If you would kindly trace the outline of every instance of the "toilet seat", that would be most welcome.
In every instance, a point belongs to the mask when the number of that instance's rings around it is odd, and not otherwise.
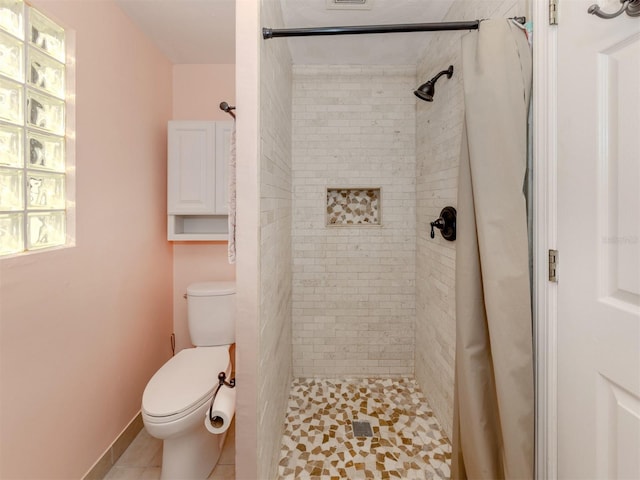
[[[230,361],[228,347],[224,346],[198,347],[183,350],[173,357],[156,372],[147,385],[143,394],[142,403],[142,411],[148,421],[155,423],[165,423],[175,421],[188,415],[210,400],[218,383],[218,373],[223,372],[229,374],[229,367]]]

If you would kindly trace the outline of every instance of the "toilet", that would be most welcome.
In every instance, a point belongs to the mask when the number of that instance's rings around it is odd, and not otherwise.
[[[151,436],[163,440],[163,454],[161,479],[206,479],[219,459],[227,432],[216,434],[210,433],[205,426],[205,418],[219,383],[218,374],[225,372],[227,379],[231,378],[230,346],[235,342],[235,282],[204,282],[190,285],[187,290],[188,327],[193,348],[184,349],[175,355],[156,372],[145,388],[142,400],[142,417],[146,429]]]

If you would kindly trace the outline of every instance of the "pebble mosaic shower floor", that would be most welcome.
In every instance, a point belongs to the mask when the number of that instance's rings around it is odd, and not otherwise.
[[[446,479],[450,477],[451,446],[415,381],[409,378],[389,379],[360,379],[340,380],[318,379],[296,379],[293,383],[289,400],[279,466],[280,480],[305,479],[337,480],[350,479],[391,479],[396,478],[411,480]],[[373,437],[354,437],[352,426],[352,420],[371,422]]]

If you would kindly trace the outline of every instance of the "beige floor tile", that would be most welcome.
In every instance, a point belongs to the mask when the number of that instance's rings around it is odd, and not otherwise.
[[[159,480],[160,476],[162,460],[162,441],[151,436],[143,429],[137,436],[106,476],[104,480]],[[217,466],[209,478],[217,480],[234,480],[235,476],[235,418],[231,425]]]
[[[235,416],[229,428],[229,429],[218,464],[219,465],[235,465]]]
[[[161,461],[162,441],[151,436],[143,428],[131,444],[118,460],[115,465],[125,467],[157,467],[161,466]]]
[[[144,467],[126,467],[114,466],[105,477],[105,480],[137,480],[141,478],[145,469]]]
[[[148,467],[144,469],[142,474],[140,478],[142,480],[159,480],[161,475],[161,467]]]
[[[213,480],[235,480],[235,465],[228,465],[218,464],[214,470],[208,478],[208,479]]]
[[[150,462],[148,466],[160,468],[162,464],[162,445],[160,445]]]

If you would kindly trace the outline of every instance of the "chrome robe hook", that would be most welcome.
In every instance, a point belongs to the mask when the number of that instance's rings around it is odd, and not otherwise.
[[[615,18],[622,14],[626,12],[630,16],[635,17],[640,16],[640,0],[620,0],[622,5],[619,11],[612,13],[607,13],[602,11],[599,5],[595,4],[591,5],[588,10],[588,14],[592,14],[604,19],[610,19]]]

